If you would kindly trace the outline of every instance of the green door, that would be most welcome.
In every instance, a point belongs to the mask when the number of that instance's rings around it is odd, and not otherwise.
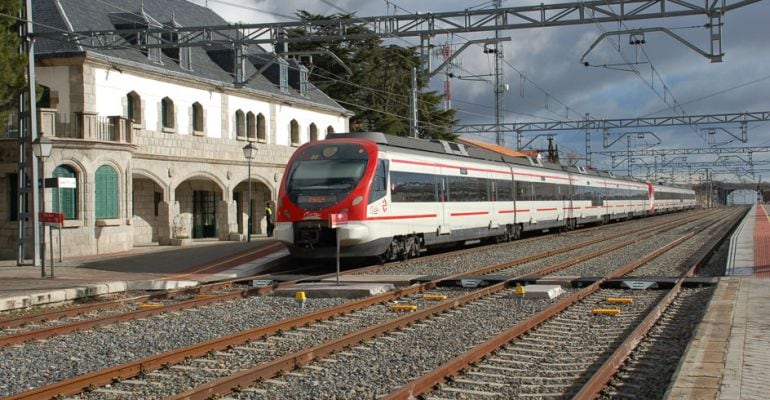
[[[203,238],[216,237],[216,193],[208,191],[194,191],[193,196],[193,238]]]

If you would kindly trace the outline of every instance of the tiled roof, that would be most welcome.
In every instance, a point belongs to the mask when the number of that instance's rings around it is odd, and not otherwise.
[[[173,21],[179,26],[221,26],[229,24],[210,9],[182,0],[34,0],[33,5],[33,17],[36,31],[70,31],[111,30],[116,29],[116,25],[147,24],[154,25],[161,21],[166,21],[167,27]],[[160,54],[162,64],[154,63],[141,50],[129,48],[113,50],[92,49],[86,46],[88,42],[82,41],[82,48],[76,44],[48,39],[38,38],[35,49],[37,57],[52,57],[76,54],[85,52],[107,56],[113,60],[122,60],[134,65],[144,65],[151,69],[161,68],[181,74],[189,75],[219,82],[224,86],[232,86],[234,79],[232,73],[232,53],[197,47],[191,47],[192,71],[180,67],[178,61],[171,58],[165,53]],[[292,100],[304,101],[344,111],[344,108],[328,96],[310,84],[307,96],[300,95],[298,88],[291,88],[288,93],[280,92],[279,87],[264,76],[256,76],[245,87]],[[246,62],[245,76],[249,78],[256,70],[253,64]],[[247,54],[266,53],[258,46],[251,46],[246,50]]]

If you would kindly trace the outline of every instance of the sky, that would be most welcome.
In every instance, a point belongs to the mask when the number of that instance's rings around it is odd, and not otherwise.
[[[503,121],[508,122],[534,122],[580,120],[587,113],[595,119],[616,119],[770,111],[770,23],[770,0],[763,0],[726,13],[723,18],[722,43],[723,61],[716,64],[662,32],[646,32],[644,46],[630,46],[628,35],[613,35],[597,44],[584,60],[583,56],[603,32],[642,28],[665,27],[705,52],[709,52],[709,31],[703,26],[710,21],[706,16],[663,18],[628,22],[620,26],[616,23],[511,30],[499,32],[501,37],[511,37],[504,45],[503,80],[509,90],[503,94]],[[257,23],[296,21],[295,11],[302,10],[324,15],[353,11],[356,16],[377,16],[494,8],[491,1],[425,0],[420,1],[392,0],[192,0],[212,9],[230,22]],[[604,147],[602,132],[591,134],[592,166],[602,169],[615,169],[616,173],[626,175],[627,165],[622,156],[614,161],[596,152],[638,150],[653,146],[657,149],[770,146],[770,122],[749,123],[746,143],[734,137],[741,136],[740,124],[633,129],[610,132],[607,142],[614,145]],[[451,81],[452,103],[461,124],[489,124],[495,121],[495,104],[493,88],[494,57],[484,53],[481,45],[472,45],[457,57]],[[564,159],[569,152],[581,158],[586,155],[585,133],[572,131],[525,132],[523,143],[532,140],[531,147],[546,148],[545,134],[553,134]],[[657,179],[682,183],[697,182],[705,176],[705,170],[677,170],[658,168]],[[741,175],[717,173],[716,179],[743,182],[770,181],[770,165],[756,165],[754,175],[749,175],[748,164]],[[456,49],[468,40],[492,38],[495,32],[452,35],[440,32],[431,42],[439,46],[446,43]],[[671,162],[696,162],[717,163],[717,154],[706,155],[671,156],[657,161],[658,166]],[[641,178],[651,177],[656,164],[650,156],[636,161],[631,175]],[[446,74],[439,73],[431,79],[431,89],[442,92]],[[501,7],[537,5],[542,1],[508,1],[502,1]],[[404,46],[420,44],[416,37],[391,41]],[[752,161],[770,161],[770,153],[752,153]],[[730,157],[729,161],[748,162],[749,154],[741,153]],[[506,147],[516,148],[516,135],[504,136]],[[466,137],[494,143],[494,134]],[[433,69],[442,62],[438,54],[431,59]],[[717,129],[709,133],[707,127],[724,128],[734,136]],[[703,1],[689,0],[693,4],[702,5]],[[585,67],[581,61],[588,61],[593,66]],[[475,80],[456,77],[476,76]],[[716,172],[726,169],[714,165]]]

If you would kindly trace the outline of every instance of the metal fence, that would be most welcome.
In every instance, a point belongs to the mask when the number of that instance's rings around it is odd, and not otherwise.
[[[55,132],[55,137],[70,138],[84,138],[85,129],[84,128],[84,118],[79,114],[72,113],[68,121],[64,121],[60,120],[61,114],[57,114],[57,118]],[[93,135],[95,140],[104,141],[116,141],[116,130],[114,125],[111,121],[109,117],[95,117],[93,124]]]

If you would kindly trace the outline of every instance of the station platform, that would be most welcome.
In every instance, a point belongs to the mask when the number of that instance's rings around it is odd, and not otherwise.
[[[674,377],[666,399],[713,399],[728,400],[751,399],[766,399],[770,390],[770,332],[770,258],[770,206],[758,204],[752,207],[731,239],[725,278],[721,278],[703,320],[698,326]]]
[[[218,281],[259,274],[290,254],[282,244],[270,238],[257,238],[249,242],[230,242],[199,240],[188,246],[179,247],[151,245],[136,247],[128,252],[99,256],[65,259],[61,263],[55,258],[52,273],[50,259],[46,260],[45,279],[39,266],[18,266],[16,260],[0,260],[0,311],[16,309],[129,290],[161,290],[196,286],[204,282]]]

